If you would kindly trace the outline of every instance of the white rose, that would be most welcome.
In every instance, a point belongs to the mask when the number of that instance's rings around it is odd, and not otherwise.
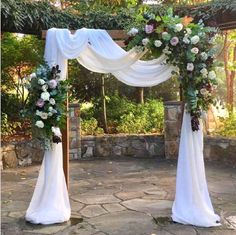
[[[48,87],[48,85],[46,84],[42,86],[42,89],[45,93],[47,91]]]
[[[55,99],[51,98],[50,98],[49,102],[51,105],[55,105],[56,101],[55,103]]]
[[[48,114],[44,112],[41,113],[41,118],[43,119],[47,119],[48,118]]]
[[[160,47],[162,44],[163,43],[159,40],[155,40],[154,43],[155,47]]]
[[[52,127],[51,129],[55,136],[61,137],[62,135],[60,129],[61,128],[56,127]]]
[[[38,82],[39,85],[44,85],[45,83],[46,82],[42,79],[39,79]]]
[[[35,126],[37,126],[39,128],[43,128],[44,126],[44,125],[43,121],[36,121]]]
[[[200,88],[200,93],[204,96],[205,96],[209,93],[208,92],[206,88],[202,88],[201,90]]]
[[[130,36],[134,36],[140,31],[136,28],[132,28],[127,34]]]
[[[41,95],[41,99],[45,100],[43,101],[48,101],[50,97],[50,94],[47,92],[42,92]]]
[[[187,70],[189,71],[193,71],[194,70],[194,66],[193,63],[188,63],[187,66]]]
[[[149,42],[149,39],[148,38],[144,38],[142,41],[142,43],[145,47]]]
[[[36,114],[37,116],[41,116],[42,112],[38,110],[36,110]]]
[[[190,41],[186,35],[185,35],[183,39],[183,41],[185,44],[189,44],[190,42]]]
[[[191,38],[191,43],[195,45],[196,44],[198,43],[200,39],[199,36],[196,35]]]
[[[49,112],[52,112],[53,108],[53,107],[50,106],[48,109]],[[51,99],[52,99],[52,98],[51,97]],[[50,102],[50,101],[49,100],[49,102]]]
[[[193,31],[189,28],[186,28],[186,31],[189,36],[192,32]]]
[[[194,54],[198,54],[199,50],[197,47],[195,47],[191,49],[191,52]]]
[[[204,68],[200,70],[200,72],[203,76],[205,79],[207,77],[208,73],[207,69],[205,68]]]
[[[216,78],[216,73],[214,71],[210,71],[208,75],[208,78],[212,80]]]
[[[180,32],[183,28],[183,24],[179,23],[175,25],[175,30],[176,32]]]
[[[165,32],[162,33],[162,38],[165,40],[170,40],[171,36],[169,33]]]
[[[203,52],[199,55],[201,55],[202,60],[205,60],[203,61],[207,60],[208,56],[209,55],[205,52]]]
[[[29,75],[30,79],[35,78],[36,78],[36,73],[33,73]]]

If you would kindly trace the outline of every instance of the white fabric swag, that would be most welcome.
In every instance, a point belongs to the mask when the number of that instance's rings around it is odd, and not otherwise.
[[[149,61],[145,61],[139,60],[145,52],[141,52],[134,48],[127,52],[117,45],[105,30],[88,29],[84,28],[77,30],[74,35],[67,29],[59,29],[53,28],[47,31],[45,54],[45,59],[50,66],[59,65],[61,72],[61,79],[66,79],[68,59],[77,59],[79,63],[88,69],[94,72],[105,73],[111,73],[122,82],[128,85],[139,87],[148,87],[160,84],[170,78],[173,67],[164,63],[167,58],[163,55],[157,59]],[[185,112],[182,127],[177,174],[176,195],[172,210],[173,214],[172,216],[173,220],[180,223],[206,227],[219,225],[216,221],[220,219],[214,212],[209,195],[206,182],[203,155],[203,147],[202,130],[196,132],[192,132],[190,115]],[[26,219],[34,223],[51,224],[69,220],[70,216],[70,208],[68,194],[65,182],[62,164],[62,146],[55,144],[53,149],[45,152],[44,159],[32,200],[26,214]]]

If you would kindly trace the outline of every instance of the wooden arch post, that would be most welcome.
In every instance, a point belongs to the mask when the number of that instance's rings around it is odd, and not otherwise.
[[[69,116],[68,118],[69,110],[69,105],[68,96],[67,94],[66,108],[67,112],[66,125],[64,129],[62,131],[62,137],[63,155],[63,169],[67,186],[68,189],[69,187]],[[107,31],[109,34],[113,39],[119,46],[123,47],[125,46],[124,41],[127,37],[127,35],[125,31],[121,30],[109,30]],[[46,38],[47,30],[43,30],[41,35],[42,39],[45,39]],[[73,34],[75,31],[72,30],[71,33]],[[68,79],[68,74],[67,77]]]

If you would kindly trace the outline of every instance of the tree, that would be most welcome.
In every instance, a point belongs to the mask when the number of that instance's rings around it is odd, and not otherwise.
[[[19,114],[19,110],[24,108],[26,104],[27,99],[27,95],[24,86],[26,82],[26,76],[30,74],[43,60],[43,41],[39,40],[34,36],[26,36],[7,33],[2,34],[2,45],[1,49],[2,59],[2,72],[1,70],[2,84],[1,90],[2,94],[2,102],[3,112],[4,112],[11,116]],[[14,109],[7,104],[11,96],[15,101],[10,105],[16,105],[16,109]]]
[[[234,31],[225,31],[224,34],[224,50],[223,48],[224,55],[224,66],[226,78],[227,96],[227,97],[226,101],[228,105],[230,110],[232,110],[234,102],[234,82],[236,71],[236,30],[232,30]]]

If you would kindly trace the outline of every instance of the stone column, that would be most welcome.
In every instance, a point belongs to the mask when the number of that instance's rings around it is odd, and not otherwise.
[[[165,108],[164,123],[164,127],[165,147],[165,157],[166,159],[170,159],[177,158],[178,156],[179,145],[180,135],[182,120],[182,102],[180,101],[169,101],[164,103]]]
[[[78,104],[70,104],[69,107],[69,136],[70,140],[69,138],[70,147],[69,145],[70,150],[69,152],[70,156],[70,160],[74,159],[78,159],[81,158],[81,133],[80,114],[80,105]]]

